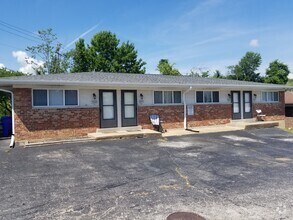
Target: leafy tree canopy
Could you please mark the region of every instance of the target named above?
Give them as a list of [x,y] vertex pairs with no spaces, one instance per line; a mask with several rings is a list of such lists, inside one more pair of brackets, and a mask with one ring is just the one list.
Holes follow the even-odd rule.
[[206,70],[206,68],[192,68],[190,71],[190,73],[188,73],[188,76],[201,77],[206,78],[210,77],[209,70]]
[[261,57],[259,53],[249,52],[248,51],[242,59],[241,59],[237,65],[228,67],[229,72],[227,76],[228,79],[234,79],[238,80],[247,81],[262,82],[262,78],[259,73],[256,72],[259,67],[260,66],[262,61]]
[[267,69],[266,70],[266,78],[265,76],[264,81],[265,83],[282,84],[286,84],[288,81],[288,76],[290,73],[289,69],[287,65],[277,60],[275,60],[269,64],[269,68]]
[[170,64],[168,59],[161,59],[158,64],[157,67],[157,69],[161,74],[166,75],[181,75],[178,69],[174,68],[174,65],[176,64]]
[[45,63],[42,65],[34,64],[38,66],[35,68],[36,74],[50,74],[66,72],[69,66],[68,56],[65,54],[61,54],[61,49],[62,45],[60,43],[56,43],[57,39],[57,35],[52,32],[54,31],[51,28],[43,30],[39,30],[38,33],[40,39],[40,43],[38,45],[32,46],[28,46],[26,49],[27,53],[28,51],[32,57],[36,59],[36,58],[40,59]]
[[91,70],[92,61],[91,60],[90,53],[88,49],[85,45],[84,39],[80,39],[76,42],[75,47],[75,49],[71,51],[71,55],[73,60],[73,63],[71,71],[74,72],[87,72]]
[[101,31],[93,36],[92,40],[90,45],[86,46],[83,39],[81,39],[76,43],[76,47],[72,51],[73,67],[70,72],[93,71],[111,72],[128,73],[145,73],[145,63],[142,59],[138,59],[137,50],[136,52],[134,44],[127,42],[123,42],[121,45],[119,39],[117,39],[116,35],[108,31]]
[[6,68],[0,68],[0,77],[6,77],[19,76],[24,75],[24,73],[17,71],[10,70]]

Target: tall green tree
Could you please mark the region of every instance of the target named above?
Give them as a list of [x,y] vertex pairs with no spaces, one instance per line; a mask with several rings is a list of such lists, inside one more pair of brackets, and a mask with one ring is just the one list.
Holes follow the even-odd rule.
[[89,50],[86,46],[84,40],[85,39],[79,39],[75,44],[75,48],[76,49],[72,50],[71,54],[73,61],[73,65],[71,71],[72,72],[86,72],[91,71],[92,62],[91,55]]
[[228,67],[229,72],[227,78],[230,79],[234,79],[238,80],[247,81],[262,82],[262,78],[259,73],[256,72],[261,64],[262,60],[260,54],[258,53],[251,52],[247,52],[243,58],[241,59],[237,65]]
[[75,48],[72,52],[73,62],[73,67],[72,72],[87,71],[117,72],[124,73],[145,73],[145,63],[142,59],[138,59],[137,51],[136,50],[134,44],[127,42],[120,43],[115,34],[108,31],[101,31],[93,36],[91,40],[91,44],[87,47],[85,47],[83,39],[78,41]]
[[97,71],[110,72],[115,72],[114,64],[115,60],[114,61],[115,57],[119,43],[119,41],[116,36],[116,35],[108,31],[102,31],[96,34],[95,34],[91,41],[91,45],[90,49],[93,60],[93,70]]
[[38,44],[34,46],[27,46],[26,51],[30,53],[31,56],[36,59],[40,59],[45,63],[43,64],[45,65],[36,67],[35,70],[37,74],[51,74],[65,72],[67,71],[67,69],[63,69],[67,66],[63,63],[66,62],[65,56],[61,53],[61,45],[60,43],[56,43],[57,39],[57,35],[55,34],[51,28],[48,29],[40,30],[39,29],[38,34],[41,42]]
[[157,69],[161,74],[166,75],[181,75],[178,69],[174,68],[175,63],[171,64],[170,63],[168,59],[161,59],[158,64],[157,67]]
[[190,71],[190,73],[188,73],[188,76],[200,77],[207,78],[211,75],[209,73],[210,71],[205,68],[192,68]]
[[144,66],[147,64],[141,59],[138,59],[137,50],[136,52],[134,44],[127,42],[125,43],[121,43],[123,44],[119,47],[117,49],[114,61],[114,68],[115,72],[124,73],[145,73],[146,70]]
[[286,84],[288,81],[288,76],[290,73],[290,71],[287,65],[277,60],[274,60],[274,61],[270,63],[268,69],[266,69],[266,75],[264,79],[265,84],[266,83],[281,84]]

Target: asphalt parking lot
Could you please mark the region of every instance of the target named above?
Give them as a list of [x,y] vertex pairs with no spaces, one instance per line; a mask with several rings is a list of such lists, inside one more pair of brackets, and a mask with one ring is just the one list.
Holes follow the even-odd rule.
[[64,144],[49,146],[26,148],[18,147],[9,151],[4,140],[0,142],[0,219],[153,219],[164,219],[173,212],[180,211],[194,212],[208,219],[292,219],[293,215],[293,135],[277,129],[260,129],[262,130],[243,131],[209,134],[199,134],[161,139],[112,140],[108,141]]

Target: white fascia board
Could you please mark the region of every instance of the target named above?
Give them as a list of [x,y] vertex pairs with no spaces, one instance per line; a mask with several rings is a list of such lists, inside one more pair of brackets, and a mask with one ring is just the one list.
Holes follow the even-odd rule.
[[137,83],[119,83],[111,82],[113,83],[106,82],[108,83],[98,82],[83,82],[61,81],[56,80],[52,81],[38,81],[34,82],[25,80],[16,80],[18,81],[10,80],[6,80],[1,82],[0,81],[0,85],[6,86],[31,85],[37,85],[60,86],[89,86],[110,87],[108,86],[115,87],[139,88],[146,87],[165,87],[184,88],[188,88],[192,85],[193,89],[202,88],[206,88],[206,89],[210,88],[215,88],[238,89],[236,90],[243,89],[268,89],[289,90],[293,90],[293,86],[277,85],[269,85],[265,84],[261,85],[241,85],[219,84],[194,84],[186,85],[180,84],[158,83],[139,84]]

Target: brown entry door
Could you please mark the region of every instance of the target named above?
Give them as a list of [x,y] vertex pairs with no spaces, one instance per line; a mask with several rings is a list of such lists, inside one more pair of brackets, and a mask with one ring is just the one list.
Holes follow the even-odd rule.
[[244,91],[243,94],[243,116],[245,119],[250,118],[252,118],[252,92],[250,91]]
[[116,94],[116,90],[100,90],[99,93],[100,113],[100,124],[101,128],[106,128],[117,127],[117,109]]
[[132,126],[136,126],[137,124],[137,94],[136,90],[122,90],[121,93],[121,105],[122,121],[122,125],[123,127]]
[[240,91],[232,91],[231,93],[232,109],[232,119],[241,119],[241,106],[240,95]]

